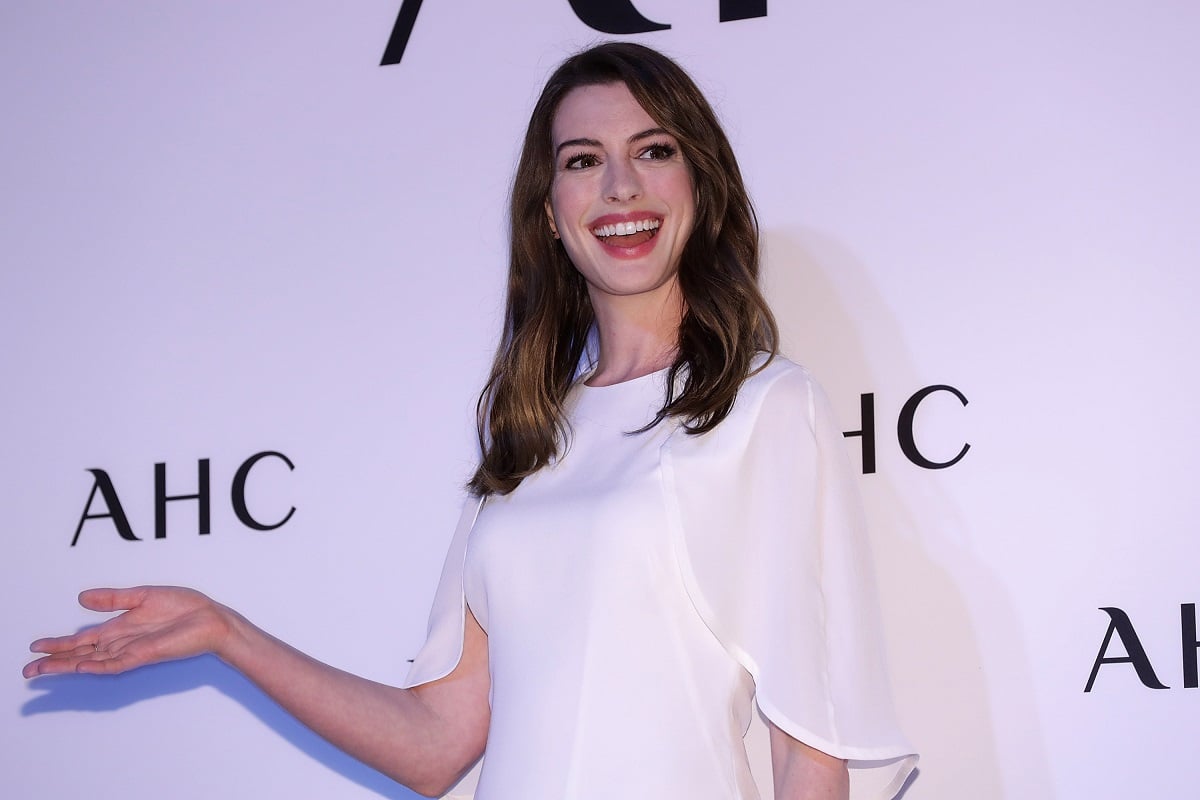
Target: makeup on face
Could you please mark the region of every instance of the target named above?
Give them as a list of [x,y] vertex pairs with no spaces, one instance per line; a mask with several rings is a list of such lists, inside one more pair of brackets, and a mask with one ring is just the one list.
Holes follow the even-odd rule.
[[675,281],[680,260],[694,223],[695,200],[690,168],[673,136],[648,115],[623,83],[578,87],[563,97],[552,126],[555,172],[546,211],[572,262],[587,281],[594,300],[668,290]]

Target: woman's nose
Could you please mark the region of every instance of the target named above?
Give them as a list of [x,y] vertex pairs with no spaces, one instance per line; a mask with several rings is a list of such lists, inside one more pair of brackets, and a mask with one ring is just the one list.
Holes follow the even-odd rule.
[[634,165],[623,159],[615,159],[607,165],[604,188],[606,200],[613,202],[626,202],[639,197],[642,192],[640,177]]

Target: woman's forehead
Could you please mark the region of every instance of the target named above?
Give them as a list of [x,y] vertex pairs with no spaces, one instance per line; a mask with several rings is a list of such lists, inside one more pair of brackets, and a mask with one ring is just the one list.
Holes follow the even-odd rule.
[[626,85],[620,82],[600,84],[592,84],[576,87],[568,92],[559,103],[551,123],[551,138],[555,144],[578,138],[596,138],[600,135],[629,135],[660,126],[640,104]]

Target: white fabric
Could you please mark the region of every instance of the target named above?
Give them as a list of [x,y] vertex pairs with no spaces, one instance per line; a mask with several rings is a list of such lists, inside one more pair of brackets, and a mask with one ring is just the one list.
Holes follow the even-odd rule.
[[[833,424],[822,394],[802,368],[778,358],[746,381],[729,416],[712,433],[693,437],[672,426],[652,435],[662,443],[650,479],[661,494],[661,502],[640,500],[642,514],[660,509],[669,538],[665,552],[672,553],[692,608],[729,654],[754,678],[758,706],[773,723],[803,742],[851,761],[853,798],[892,797],[917,761],[896,726],[880,647],[882,638],[865,534],[842,435]],[[464,612],[463,564],[480,503],[469,500],[453,540],[431,616],[429,639],[414,663],[405,685],[415,685],[447,675],[460,658]],[[520,669],[493,676],[494,709],[521,679]],[[861,770],[882,773],[869,790],[853,776]],[[490,619],[494,649],[509,629]],[[544,642],[562,634],[561,630],[543,630]],[[737,717],[737,709],[727,705],[732,694],[720,712]],[[504,730],[504,738],[521,735],[519,727]],[[523,486],[502,502],[511,502],[527,488]],[[499,793],[480,800],[504,800],[508,795]]]
[[753,681],[698,617],[683,585],[661,491],[660,448],[670,429],[663,426],[628,436],[651,421],[663,398],[664,371],[605,388],[577,384],[566,401],[571,433],[566,456],[526,479],[515,493],[487,501],[471,533],[465,558],[464,590],[469,607],[489,636],[488,655],[494,690],[488,748],[476,794],[477,800],[526,799],[610,800],[614,797],[685,797],[691,800],[758,800],[742,741],[752,716]]

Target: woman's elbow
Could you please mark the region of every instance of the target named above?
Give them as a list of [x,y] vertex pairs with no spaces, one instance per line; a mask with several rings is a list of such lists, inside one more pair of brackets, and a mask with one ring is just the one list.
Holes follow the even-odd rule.
[[454,746],[438,748],[436,755],[426,758],[413,770],[409,770],[404,776],[391,776],[413,791],[425,797],[438,798],[443,796],[454,787],[482,756],[486,739],[478,742],[461,742]]

